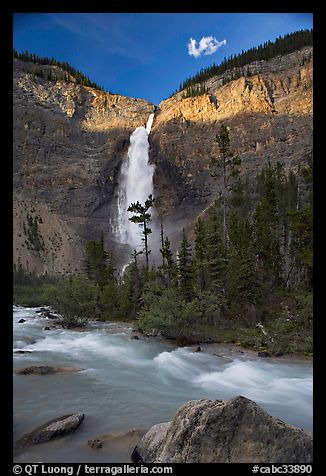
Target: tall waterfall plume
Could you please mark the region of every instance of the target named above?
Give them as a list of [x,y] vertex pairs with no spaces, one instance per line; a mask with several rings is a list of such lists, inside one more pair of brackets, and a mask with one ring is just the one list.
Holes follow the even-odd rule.
[[128,244],[133,247],[140,246],[142,235],[141,231],[137,225],[128,220],[133,214],[127,211],[130,204],[138,201],[143,204],[150,194],[153,194],[153,183],[154,165],[149,163],[149,145],[148,138],[152,125],[154,117],[154,112],[149,116],[146,127],[137,127],[130,137],[130,143],[127,156],[122,165],[118,192],[117,209],[117,219],[115,229],[115,234],[121,243]]

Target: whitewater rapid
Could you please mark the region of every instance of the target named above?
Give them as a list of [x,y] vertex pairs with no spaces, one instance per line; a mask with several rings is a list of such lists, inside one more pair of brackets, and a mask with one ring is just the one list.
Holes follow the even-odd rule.
[[[295,362],[277,359],[261,359],[240,353],[235,358],[225,355],[220,357],[203,352],[196,353],[190,348],[176,348],[170,343],[162,341],[131,339],[132,329],[128,324],[108,323],[93,323],[90,329],[84,332],[61,329],[44,330],[52,321],[38,318],[37,308],[23,308],[15,307],[14,312],[14,366],[47,365],[80,368],[80,372],[68,375],[28,376],[14,376],[14,399],[15,435],[18,439],[21,435],[52,418],[72,412],[83,412],[87,415],[79,430],[63,442],[35,446],[16,455],[16,462],[125,462],[126,454],[110,455],[85,449],[86,440],[115,431],[124,431],[133,428],[148,428],[157,423],[170,420],[180,406],[188,400],[201,398],[226,399],[239,395],[246,396],[261,405],[272,415],[308,431],[312,431],[312,365],[309,361]],[[26,323],[18,324],[20,318],[26,319]]]
[[148,119],[146,127],[137,127],[130,137],[130,143],[127,156],[122,164],[121,168],[118,191],[117,206],[117,216],[113,228],[114,233],[121,243],[128,244],[133,247],[138,247],[141,243],[142,235],[141,231],[137,225],[128,220],[133,215],[126,210],[133,203],[139,202],[144,204],[149,195],[153,193],[153,183],[154,165],[149,163],[149,147],[148,136],[150,133],[154,118],[154,114],[151,114]]

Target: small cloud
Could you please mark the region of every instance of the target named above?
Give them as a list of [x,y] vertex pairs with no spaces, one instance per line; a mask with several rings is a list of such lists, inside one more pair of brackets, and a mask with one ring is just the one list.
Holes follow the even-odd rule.
[[197,58],[203,55],[211,55],[217,51],[220,47],[226,44],[226,40],[219,41],[212,36],[202,37],[198,43],[195,39],[191,38],[188,43],[188,52],[190,56]]

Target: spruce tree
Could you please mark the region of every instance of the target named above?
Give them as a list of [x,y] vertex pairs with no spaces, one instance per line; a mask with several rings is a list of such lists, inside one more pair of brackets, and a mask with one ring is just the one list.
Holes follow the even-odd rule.
[[191,246],[188,241],[184,228],[182,234],[182,239],[180,245],[178,256],[178,277],[180,294],[186,301],[190,301],[193,295],[193,280],[192,257]]
[[226,277],[226,291],[229,304],[237,303],[239,305],[256,304],[261,295],[261,286],[259,282],[258,273],[256,266],[256,257],[254,248],[253,233],[251,223],[246,219],[241,219],[238,212],[234,210],[230,213],[229,221],[230,225],[230,243],[228,251],[228,259]]
[[149,255],[151,251],[148,247],[148,235],[152,233],[152,231],[147,224],[151,221],[151,214],[147,211],[154,205],[154,199],[151,193],[143,205],[138,201],[136,203],[132,203],[128,208],[127,211],[135,213],[129,220],[143,227],[143,231],[142,233],[144,236],[143,240],[145,245],[145,250],[146,268],[147,274],[149,269]]
[[195,270],[196,280],[200,290],[203,291],[207,286],[207,271],[206,264],[207,260],[206,251],[206,240],[205,227],[203,222],[201,218],[199,217],[195,226]]
[[[170,241],[168,237],[165,237],[162,244],[160,251],[162,255],[163,264],[162,268],[163,276],[164,283],[166,287],[171,287],[175,285],[177,281],[177,271],[175,262],[173,258],[173,253],[172,253]],[[163,234],[162,237],[163,239]]]
[[211,164],[215,169],[211,174],[213,178],[218,178],[219,176],[217,169],[222,167],[223,171],[223,190],[222,194],[223,200],[223,233],[225,246],[227,246],[229,241],[228,234],[227,218],[229,206],[229,181],[231,177],[236,177],[239,173],[239,167],[241,163],[239,156],[234,155],[231,150],[229,132],[227,127],[223,124],[222,124],[216,137],[217,142],[219,147],[220,157],[211,157]]
[[209,215],[206,227],[206,234],[205,241],[207,265],[210,284],[215,290],[219,291],[224,288],[226,267],[227,262],[226,251],[223,236],[223,228],[221,216],[218,209],[218,204],[216,201],[209,211]]
[[272,285],[279,283],[282,275],[282,258],[280,248],[279,223],[279,216],[274,174],[271,165],[265,171],[262,185],[263,189],[261,198],[257,205],[254,215],[255,241],[256,250],[261,269],[266,279],[270,281]]
[[104,248],[104,237],[102,233],[100,240],[91,240],[86,243],[85,252],[85,257],[84,264],[87,277],[102,289],[107,281],[107,254]]

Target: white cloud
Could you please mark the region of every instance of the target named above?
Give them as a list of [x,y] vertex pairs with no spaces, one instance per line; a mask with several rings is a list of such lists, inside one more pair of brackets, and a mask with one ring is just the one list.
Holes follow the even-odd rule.
[[226,40],[219,41],[212,36],[202,37],[198,43],[195,39],[191,38],[188,43],[188,52],[190,56],[197,58],[203,55],[211,55],[217,51],[220,47],[226,44]]

